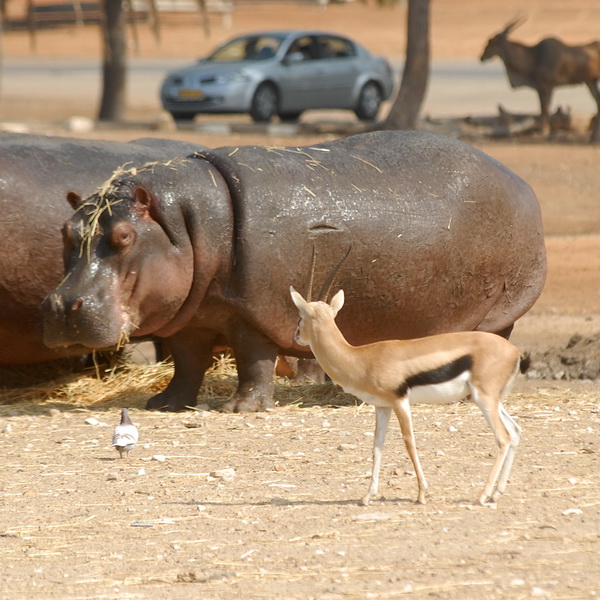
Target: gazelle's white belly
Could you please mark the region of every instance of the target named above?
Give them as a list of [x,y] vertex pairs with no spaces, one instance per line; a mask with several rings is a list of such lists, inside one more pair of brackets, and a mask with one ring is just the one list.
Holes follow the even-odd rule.
[[471,392],[468,382],[470,375],[470,371],[465,371],[456,378],[446,382],[432,385],[419,386],[409,389],[409,400],[411,404],[447,404],[457,402],[466,398]]
[[[410,404],[449,404],[465,399],[471,392],[468,382],[470,375],[470,371],[465,371],[457,377],[444,383],[416,386],[409,389],[408,394]],[[378,407],[390,407],[390,403],[378,397],[347,385],[341,386],[345,392],[353,395],[365,403]]]

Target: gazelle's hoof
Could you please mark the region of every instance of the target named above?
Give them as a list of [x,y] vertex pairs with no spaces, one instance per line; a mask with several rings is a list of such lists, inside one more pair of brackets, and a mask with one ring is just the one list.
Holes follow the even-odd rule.
[[497,505],[496,502],[497,500],[494,494],[490,497],[483,495],[479,498],[478,503],[482,506],[484,506],[492,509],[496,509]]
[[359,505],[365,506],[369,506],[371,502],[371,498],[370,495],[368,495],[360,499]]

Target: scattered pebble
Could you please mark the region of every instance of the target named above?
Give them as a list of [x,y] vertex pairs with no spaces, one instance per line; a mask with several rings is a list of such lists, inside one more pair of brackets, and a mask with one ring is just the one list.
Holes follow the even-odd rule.
[[164,455],[159,454],[152,456],[152,460],[160,462],[165,462],[166,458]]
[[64,126],[68,131],[78,133],[88,133],[94,130],[95,126],[95,122],[91,119],[87,117],[79,116],[73,116],[68,119],[64,122]]
[[337,449],[341,451],[346,450],[353,450],[357,449],[357,445],[348,443],[340,443],[337,447]]
[[217,479],[225,481],[232,481],[235,477],[236,473],[234,468],[227,468],[223,469],[214,471],[209,474],[209,479],[213,478],[213,480]]
[[571,508],[564,510],[562,513],[563,516],[578,515],[582,514],[583,512],[581,509],[577,508]]
[[364,513],[350,516],[349,519],[352,521],[382,521],[391,519],[394,515],[392,513],[376,512],[374,513]]

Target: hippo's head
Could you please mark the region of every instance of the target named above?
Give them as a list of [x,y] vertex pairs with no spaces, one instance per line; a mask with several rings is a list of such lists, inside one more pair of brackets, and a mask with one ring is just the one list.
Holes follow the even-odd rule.
[[[219,269],[222,254],[228,244],[227,234],[230,218],[226,192],[223,182],[208,164],[200,160],[179,159],[116,172],[94,195],[84,200],[74,193],[67,194],[76,214],[63,226],[65,278],[58,288],[49,294],[44,303],[44,342],[51,347],[81,344],[91,348],[103,348],[121,344],[130,337],[152,334],[169,335],[181,328],[194,313]],[[208,190],[200,195],[204,202],[191,206],[192,190],[198,198],[198,185]]]

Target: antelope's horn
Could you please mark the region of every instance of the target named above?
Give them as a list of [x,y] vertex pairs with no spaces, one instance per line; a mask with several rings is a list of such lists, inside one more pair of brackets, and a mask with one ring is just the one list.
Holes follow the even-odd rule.
[[340,260],[331,272],[323,284],[319,296],[319,300],[323,301],[327,301],[327,297],[328,297],[335,279],[339,271],[345,262],[352,248],[352,245],[350,245],[344,256]]
[[527,19],[527,17],[521,16],[519,16],[509,23],[502,32],[502,34],[506,35],[509,33],[518,26],[524,23]]

